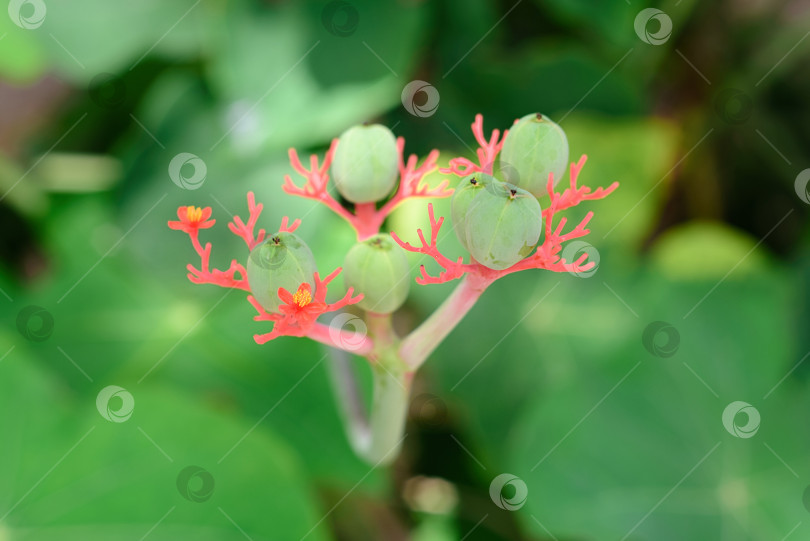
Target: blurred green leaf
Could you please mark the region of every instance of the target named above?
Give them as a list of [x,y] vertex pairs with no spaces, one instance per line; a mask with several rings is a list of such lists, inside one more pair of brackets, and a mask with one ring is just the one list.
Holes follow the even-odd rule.
[[693,222],[668,229],[656,242],[650,254],[655,270],[665,277],[675,280],[702,279],[721,279],[732,270],[734,280],[744,279],[764,267],[768,266],[768,259],[760,252],[755,250],[757,244],[751,237],[720,223],[700,222]]
[[175,57],[187,57],[199,54],[199,37],[209,10],[214,10],[212,3],[200,0],[184,0],[180,2],[162,2],[158,0],[146,0],[137,4],[113,4],[100,0],[76,0],[70,3],[48,3],[46,19],[37,36],[43,47],[47,48],[52,62],[63,74],[80,84],[86,84],[100,73],[115,73],[133,69],[148,55],[165,53]]
[[45,72],[47,65],[44,47],[38,42],[34,31],[17,27],[3,10],[2,17],[0,17],[0,54],[0,76],[12,82],[21,83],[33,82]]
[[[599,338],[606,331],[590,328],[587,348],[574,343],[567,375],[541,391],[516,424],[508,470],[523,479],[530,487],[524,523],[542,534],[530,513],[559,538],[696,539],[717,538],[722,530],[732,537],[780,538],[788,534],[805,513],[800,500],[808,473],[801,458],[808,452],[806,432],[786,427],[783,421],[805,406],[791,385],[779,385],[797,359],[790,331],[790,285],[778,274],[761,273],[745,282],[729,281],[712,290],[713,282],[688,283],[664,282],[655,273],[631,282],[610,280],[615,292],[621,291],[628,306],[639,310],[637,319],[625,317],[616,344]],[[750,403],[762,414],[761,429],[750,439],[736,438],[724,429],[722,414],[727,405],[738,400]],[[667,321],[677,335],[660,332],[646,342],[642,336],[651,320]],[[650,352],[667,344],[674,345],[674,355],[666,358]],[[567,311],[588,312],[589,304],[578,304]],[[746,424],[744,415],[735,422]]]
[[[242,539],[246,534],[253,539],[301,538],[328,539],[297,462],[290,450],[266,431],[254,432],[251,427],[173,392],[129,386],[135,402],[131,419],[119,423],[105,420],[96,409],[95,397],[85,397],[74,403],[55,399],[54,389],[27,362],[21,350],[2,365],[0,402],[4,411],[17,410],[21,414],[0,416],[7,439],[0,462],[7,471],[0,492],[4,513],[2,529],[7,539],[138,539],[148,535],[155,539]],[[185,480],[180,474],[191,465],[205,470]],[[108,404],[114,411],[123,406],[120,395]],[[209,493],[207,485],[210,481],[214,489]]]

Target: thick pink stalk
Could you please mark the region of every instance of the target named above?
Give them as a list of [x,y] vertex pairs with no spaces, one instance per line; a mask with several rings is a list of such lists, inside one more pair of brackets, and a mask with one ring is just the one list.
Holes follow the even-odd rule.
[[474,274],[467,274],[451,294],[434,313],[404,339],[399,351],[400,356],[410,370],[415,371],[428,357],[464,317],[475,304],[480,296],[491,283],[491,279]]

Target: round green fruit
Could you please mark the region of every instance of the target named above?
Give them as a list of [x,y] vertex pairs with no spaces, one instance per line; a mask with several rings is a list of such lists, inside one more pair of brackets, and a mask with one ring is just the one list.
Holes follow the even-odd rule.
[[253,249],[249,255],[247,267],[247,276],[252,295],[268,312],[277,312],[281,301],[278,295],[279,288],[283,288],[294,294],[302,283],[307,283],[314,288],[314,274],[317,270],[313,254],[301,238],[290,232],[278,232]]
[[548,174],[553,173],[553,185],[555,186],[565,173],[568,164],[569,150],[567,138],[562,128],[545,116],[538,113],[525,116],[509,129],[500,154],[500,173],[504,180],[528,191],[539,198],[547,193]]
[[344,281],[347,287],[353,287],[356,293],[361,293],[365,296],[358,304],[360,308],[372,312],[385,314],[393,312],[403,304],[407,297],[410,285],[410,271],[407,259],[403,250],[388,234],[379,234],[354,245],[347,254],[344,261],[343,270]]
[[387,197],[392,191],[396,183],[398,172],[398,151],[393,133],[387,127],[377,124],[354,126],[343,133],[339,138],[331,166],[331,172],[337,189],[344,198],[354,203],[367,203],[379,201]]
[[461,179],[457,188],[455,189],[451,205],[451,217],[454,230],[457,237],[462,246],[468,250],[467,239],[466,216],[470,205],[477,195],[493,182],[498,182],[495,178],[490,175],[478,172],[466,176]]
[[510,267],[527,256],[534,250],[542,231],[542,216],[540,204],[534,196],[527,191],[510,184],[496,181],[480,193],[470,205],[466,218],[467,239],[468,251],[475,260],[491,269],[502,270]]

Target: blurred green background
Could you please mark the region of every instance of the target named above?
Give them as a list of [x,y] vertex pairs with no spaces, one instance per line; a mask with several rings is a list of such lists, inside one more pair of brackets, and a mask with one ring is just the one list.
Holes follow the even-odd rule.
[[[331,2],[189,0],[136,2],[12,0],[0,19],[0,306],[0,540],[525,540],[799,540],[810,536],[810,416],[808,412],[810,239],[807,190],[810,130],[810,5],[786,0],[671,1],[654,4],[664,12],[643,24],[647,2],[586,0]],[[622,182],[616,194],[566,213],[573,220],[594,209],[588,241],[598,250],[599,270],[587,278],[536,271],[509,276],[494,285],[418,374],[403,452],[393,468],[375,469],[355,458],[345,439],[328,379],[329,352],[305,339],[282,338],[258,347],[251,334],[264,331],[241,293],[188,283],[183,267],[196,259],[186,237],[165,227],[179,205],[212,206],[218,225],[205,233],[219,268],[247,253],[226,228],[232,212],[245,216],[247,190],[266,206],[260,226],[274,230],[283,215],[305,218],[299,232],[310,243],[322,272],[338,266],[354,237],[324,208],[281,192],[289,147],[320,154],[344,128],[363,121],[379,121],[406,138],[409,152],[472,156],[471,121],[480,112],[489,131],[535,110],[548,114],[567,131],[573,159],[589,154],[580,182],[593,187]],[[407,331],[430,313],[454,285],[415,287],[396,324]],[[178,188],[168,174],[169,161],[180,152],[194,153],[205,163],[205,182],[194,191]],[[96,409],[97,394],[114,384],[135,400],[131,419],[110,423]],[[426,201],[404,204],[386,225],[409,241],[426,221]],[[441,100],[431,115],[409,114],[427,95],[403,101],[402,90],[414,79],[433,84]],[[505,472],[518,479],[492,499],[489,484]],[[725,422],[722,413],[737,400],[751,407]],[[446,237],[445,250],[460,254],[454,239]],[[368,384],[364,360],[355,366]],[[524,482],[528,496],[515,497]]]

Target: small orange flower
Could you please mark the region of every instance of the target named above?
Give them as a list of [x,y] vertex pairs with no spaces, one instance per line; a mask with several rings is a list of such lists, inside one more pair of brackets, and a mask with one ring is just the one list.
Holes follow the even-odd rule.
[[169,221],[168,225],[171,229],[180,230],[190,234],[197,232],[200,229],[210,228],[215,224],[215,220],[208,220],[212,213],[211,207],[204,208],[192,206],[180,206],[177,212],[179,221]]
[[279,312],[294,317],[300,322],[305,323],[313,321],[322,313],[326,310],[327,304],[320,302],[313,302],[311,286],[307,283],[302,283],[294,294],[290,294],[285,288],[279,288],[278,292],[279,298],[285,303],[279,306]]

